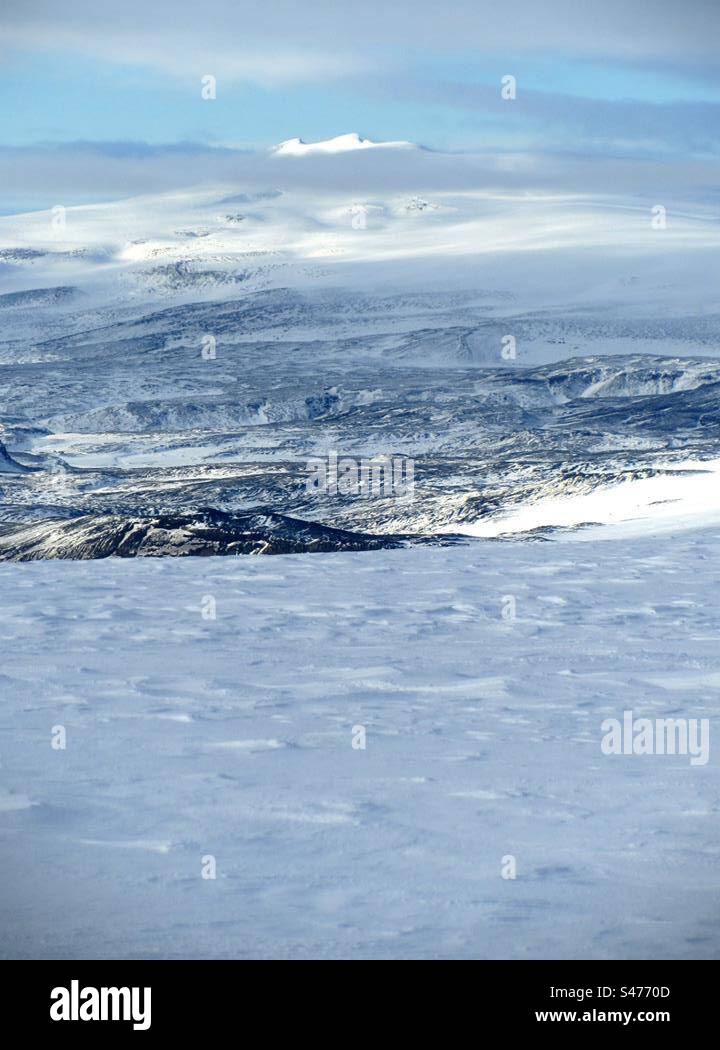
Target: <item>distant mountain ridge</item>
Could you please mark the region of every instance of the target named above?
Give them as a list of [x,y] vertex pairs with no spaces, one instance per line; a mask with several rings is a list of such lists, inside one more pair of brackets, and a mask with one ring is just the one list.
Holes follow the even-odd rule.
[[404,140],[380,142],[375,142],[366,138],[362,138],[358,133],[354,132],[337,136],[327,140],[309,143],[298,137],[286,140],[272,148],[271,152],[277,156],[301,156],[320,153],[331,154],[370,149],[395,149],[416,150],[420,148],[417,144]]

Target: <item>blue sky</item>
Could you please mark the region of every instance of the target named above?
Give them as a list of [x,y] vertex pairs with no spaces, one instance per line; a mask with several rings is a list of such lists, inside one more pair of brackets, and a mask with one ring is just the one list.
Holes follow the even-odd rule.
[[[0,76],[3,145],[18,146],[44,142],[113,141],[160,143],[189,142],[250,148],[269,145],[288,137],[324,138],[353,129],[374,138],[407,138],[435,148],[467,150],[501,148],[594,149],[598,140],[607,149],[611,139],[635,145],[639,152],[687,147],[688,121],[705,126],[706,152],[717,151],[720,126],[720,80],[709,66],[588,59],[566,54],[482,54],[459,51],[451,55],[374,54],[376,72],[333,75],[316,82],[311,75],[288,83],[218,77],[216,100],[202,100],[200,69],[172,72],[64,53],[15,50],[4,62]],[[499,82],[507,72],[518,78],[518,97],[512,104],[500,99]],[[653,128],[653,147],[648,144],[647,127]],[[703,152],[699,142],[692,151]]]
[[[297,135],[322,138],[351,130],[376,138],[409,138],[437,148],[470,150],[491,148],[610,149],[613,140],[640,151],[680,148],[703,152],[685,135],[689,122],[707,122],[707,153],[717,150],[720,106],[720,69],[714,53],[720,33],[720,13],[714,0],[689,0],[684,5],[657,0],[557,0],[542,4],[521,0],[505,5],[466,0],[362,5],[318,0],[304,6],[279,0],[259,4],[235,0],[127,2],[4,0],[0,21],[3,43],[0,54],[1,144],[76,141],[196,142],[254,147]],[[498,80],[509,72],[518,79],[518,97],[512,105],[500,105]],[[217,99],[202,101],[199,79],[208,72],[218,77]],[[640,134],[646,119],[651,134]]]
[[[26,150],[39,144],[78,149],[77,143],[114,143],[105,156],[141,158],[144,145],[193,144],[198,148],[258,149],[297,135],[312,141],[355,130],[374,139],[410,139],[435,149],[664,162],[715,163],[720,152],[720,65],[715,53],[720,33],[720,4],[710,0],[554,0],[515,0],[505,6],[489,0],[365,1],[362,7],[340,0],[316,0],[303,6],[286,0],[209,0],[202,4],[194,0],[103,0],[3,0],[0,16],[0,148]],[[517,98],[510,102],[500,98],[500,78],[508,73],[517,78]],[[200,78],[209,73],[217,78],[217,99],[202,100]]]

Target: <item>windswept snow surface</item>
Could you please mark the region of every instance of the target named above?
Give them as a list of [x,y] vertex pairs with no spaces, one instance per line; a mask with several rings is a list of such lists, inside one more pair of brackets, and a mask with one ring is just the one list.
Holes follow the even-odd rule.
[[[587,526],[594,523],[616,526],[612,536],[618,536],[617,526],[641,528],[651,531],[670,530],[720,521],[720,459],[680,462],[667,466],[666,470],[647,478],[627,480],[612,486],[599,486],[587,494],[542,499],[505,517],[495,518],[488,522],[455,526],[451,531],[478,537],[492,537],[528,532],[545,527],[566,527]],[[595,537],[595,530],[590,529],[585,532]]]
[[[688,755],[603,755],[601,722],[626,710],[655,719],[686,713],[715,722],[720,689],[719,532],[717,528],[654,538],[534,544],[486,543],[462,547],[257,558],[43,563],[0,566],[3,612],[0,832],[0,952],[9,957],[567,958],[712,958],[720,948],[718,892],[720,777],[714,750],[707,765],[691,765]],[[52,730],[65,726],[66,750],[51,749]],[[515,595],[517,619],[502,619],[505,596]],[[501,878],[504,857],[517,860],[516,879]],[[216,880],[200,877],[209,856],[216,860]],[[359,725],[366,728],[366,749],[351,746]],[[209,595],[216,601],[216,619],[202,618]]]

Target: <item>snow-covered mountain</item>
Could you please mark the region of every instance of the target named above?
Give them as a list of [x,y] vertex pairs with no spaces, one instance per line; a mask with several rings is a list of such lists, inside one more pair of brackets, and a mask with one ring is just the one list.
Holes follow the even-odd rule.
[[[597,523],[643,522],[645,527],[720,517],[716,487],[701,480],[720,455],[717,391],[720,386],[720,303],[710,261],[720,245],[720,232],[710,211],[677,205],[667,229],[655,229],[652,210],[633,200],[467,188],[473,165],[458,156],[450,188],[441,157],[343,136],[315,146],[324,154],[302,171],[275,165],[274,179],[0,218],[0,364],[4,380],[1,518],[11,527],[31,525],[59,537],[57,520],[125,517],[129,527],[149,514],[247,513],[260,509],[364,536],[489,537]],[[415,464],[413,499],[308,491],[308,461],[334,452],[346,457],[401,456]],[[356,149],[363,168],[348,172],[334,152]],[[56,554],[76,548],[58,541]]]
[[279,156],[304,156],[312,154],[334,154],[367,149],[419,149],[417,145],[408,141],[395,141],[375,142],[367,138],[363,138],[356,132],[336,136],[327,140],[309,143],[299,137],[283,141],[272,149],[273,154]]

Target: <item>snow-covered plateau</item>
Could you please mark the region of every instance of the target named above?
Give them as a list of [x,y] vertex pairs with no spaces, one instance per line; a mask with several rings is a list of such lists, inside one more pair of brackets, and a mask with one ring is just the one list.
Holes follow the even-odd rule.
[[[311,145],[298,138],[239,163],[236,182],[0,218],[0,954],[10,957],[710,958],[720,951],[717,724],[720,683],[720,399],[720,307],[717,209],[695,195],[569,192],[525,186],[501,157],[492,178],[471,159],[349,135]],[[708,754],[606,753],[604,722],[677,719],[709,725]],[[363,470],[380,456],[402,466],[412,485],[362,488]]]
[[[71,957],[388,957],[591,958],[716,957],[720,938],[718,891],[720,784],[717,761],[693,765],[687,755],[605,755],[601,722],[629,711],[653,719],[688,713],[716,724],[720,686],[718,590],[718,527],[656,538],[527,544],[495,542],[475,546],[299,556],[42,562],[2,566],[3,610],[0,924],[3,955]],[[501,615],[508,595],[515,597],[515,621]],[[516,860],[516,878],[501,877],[509,856]],[[63,726],[65,749],[50,744]],[[216,878],[202,878],[212,857]]]

